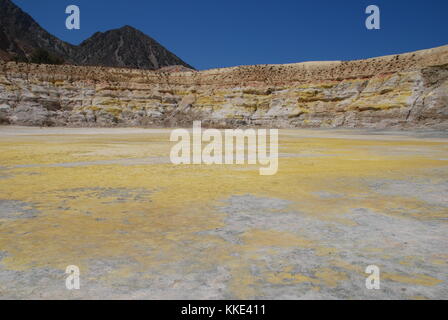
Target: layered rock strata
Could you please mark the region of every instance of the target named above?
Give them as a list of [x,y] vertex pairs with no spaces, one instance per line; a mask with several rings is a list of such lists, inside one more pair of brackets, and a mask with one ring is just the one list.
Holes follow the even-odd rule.
[[353,61],[311,62],[283,65],[267,65],[245,66],[196,72],[179,69],[164,69],[156,71],[94,67],[35,65],[10,62],[0,62],[0,122],[5,124],[41,126],[189,126],[193,120],[202,120],[205,126],[225,127],[258,126],[283,128],[294,127],[441,128],[448,128],[448,45],[432,49],[397,55]]

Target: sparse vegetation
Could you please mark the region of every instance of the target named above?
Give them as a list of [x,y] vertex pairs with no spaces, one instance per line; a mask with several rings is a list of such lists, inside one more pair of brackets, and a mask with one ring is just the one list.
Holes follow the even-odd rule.
[[47,64],[60,65],[64,63],[63,59],[52,54],[45,50],[46,49],[39,48],[34,51],[31,56],[29,60],[29,62],[39,64]]

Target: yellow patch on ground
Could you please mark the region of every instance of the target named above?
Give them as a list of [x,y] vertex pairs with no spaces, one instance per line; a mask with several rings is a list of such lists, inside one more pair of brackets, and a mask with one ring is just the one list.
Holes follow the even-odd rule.
[[[237,194],[288,200],[291,204],[285,209],[271,211],[276,214],[294,210],[314,220],[355,227],[357,223],[345,215],[355,208],[365,208],[375,213],[393,216],[408,216],[425,221],[447,216],[446,208],[427,203],[417,197],[372,192],[366,182],[370,179],[410,180],[422,178],[437,182],[447,178],[448,174],[428,175],[433,170],[446,167],[448,155],[447,142],[405,138],[400,140],[356,139],[348,137],[311,137],[292,136],[285,130],[280,137],[280,153],[287,155],[280,158],[278,174],[260,177],[257,166],[171,165],[167,159],[171,145],[167,133],[75,135],[0,136],[0,164],[7,175],[0,182],[0,200],[21,201],[30,209],[38,212],[34,218],[20,219],[0,219],[0,248],[8,254],[0,261],[6,269],[20,271],[49,267],[61,270],[74,263],[87,273],[93,260],[117,260],[119,264],[100,280],[108,282],[150,270],[153,275],[144,274],[147,278],[177,274],[179,264],[183,272],[207,271],[221,265],[229,274],[228,287],[236,298],[256,297],[261,283],[281,284],[308,283],[319,286],[316,290],[335,287],[348,280],[347,272],[364,273],[364,267],[353,265],[340,258],[341,248],[324,243],[318,236],[312,239],[306,237],[301,230],[281,231],[274,228],[250,228],[236,235],[240,243],[232,243],[215,234],[203,234],[226,227],[226,215],[218,209],[224,201]],[[311,250],[316,257],[332,259],[327,266],[318,268],[312,276],[292,270],[293,262],[286,259],[282,268],[271,271],[263,256],[275,256],[290,248]],[[425,286],[436,286],[442,280],[419,274],[411,276],[384,272],[381,276],[387,280]],[[146,159],[151,157],[164,157],[166,162],[130,165],[104,164],[97,161],[112,160]],[[384,254],[380,248],[367,248],[367,254]],[[443,258],[434,258],[433,264],[444,264]],[[260,273],[256,276],[251,270],[259,267]],[[390,150],[405,150],[395,154]],[[75,163],[69,167],[57,165]],[[319,195],[324,190],[329,196]],[[405,265],[411,261],[401,260]],[[416,153],[411,150],[425,150]]]

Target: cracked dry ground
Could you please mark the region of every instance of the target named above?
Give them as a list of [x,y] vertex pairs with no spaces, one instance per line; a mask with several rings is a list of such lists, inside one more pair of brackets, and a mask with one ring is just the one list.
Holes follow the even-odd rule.
[[[258,166],[240,165],[228,166],[185,165],[175,166],[169,162],[169,130],[139,129],[52,129],[0,127],[0,299],[41,299],[246,299],[446,299],[448,295],[448,141],[446,133],[397,133],[338,130],[281,130],[279,172],[273,176],[259,176]],[[364,269],[371,264],[381,267],[381,290],[366,290]],[[69,291],[65,287],[65,267],[76,264],[81,269],[81,289]]]

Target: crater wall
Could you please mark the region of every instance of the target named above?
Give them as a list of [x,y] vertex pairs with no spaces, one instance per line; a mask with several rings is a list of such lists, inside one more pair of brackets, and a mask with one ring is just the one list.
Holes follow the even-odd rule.
[[409,53],[355,61],[309,62],[284,65],[261,65],[216,69],[196,72],[177,68],[167,68],[156,71],[93,67],[36,65],[10,62],[0,62],[0,123],[5,124],[39,126],[106,126],[190,126],[193,120],[202,120],[204,126],[227,127],[256,126],[284,128],[299,127],[355,127],[378,128],[448,128],[448,46]]

